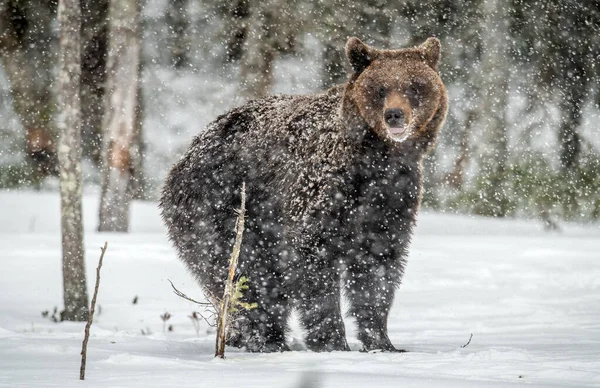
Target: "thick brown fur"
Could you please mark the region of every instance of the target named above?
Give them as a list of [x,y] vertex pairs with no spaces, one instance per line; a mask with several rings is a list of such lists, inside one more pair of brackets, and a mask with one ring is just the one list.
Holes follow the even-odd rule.
[[229,344],[260,352],[287,350],[285,336],[290,309],[297,308],[306,332],[306,346],[313,351],[348,350],[340,306],[341,293],[349,298],[349,314],[357,320],[359,338],[365,350],[396,350],[387,336],[387,316],[402,275],[421,194],[421,159],[434,143],[447,111],[446,92],[437,72],[440,50],[439,40],[431,38],[416,48],[397,50],[376,50],[351,37],[347,44],[347,55],[354,71],[348,82],[321,94],[305,96],[275,96],[249,102],[219,117],[194,141],[186,154],[172,169],[165,184],[161,200],[162,215],[181,258],[211,295],[221,295],[227,271],[227,261],[233,240],[234,209],[239,206],[239,190],[246,181],[248,214],[240,259],[239,272],[249,278],[245,301],[258,303],[258,308],[242,312],[235,323]]

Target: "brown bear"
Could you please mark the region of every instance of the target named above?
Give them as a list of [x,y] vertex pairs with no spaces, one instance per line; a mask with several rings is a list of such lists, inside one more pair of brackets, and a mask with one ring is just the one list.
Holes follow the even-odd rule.
[[219,117],[194,139],[188,151],[172,169],[164,186],[160,205],[170,236],[180,256],[210,295],[222,295],[234,235],[235,209],[239,207],[242,182],[247,186],[247,216],[238,271],[247,277],[249,288],[244,295],[245,301],[258,304],[257,308],[240,312],[227,343],[256,352],[288,350],[285,337],[290,309],[297,308],[306,332],[305,345],[313,351],[349,350],[340,305],[342,292],[349,299],[349,315],[356,319],[359,339],[365,350],[396,351],[387,335],[387,317],[396,289],[400,284],[421,195],[421,159],[434,143],[447,113],[447,94],[438,73],[440,42],[432,37],[418,47],[395,50],[380,50],[369,47],[356,38],[350,38],[345,47],[353,71],[346,84],[334,87],[322,94],[303,96],[275,96],[251,101]]

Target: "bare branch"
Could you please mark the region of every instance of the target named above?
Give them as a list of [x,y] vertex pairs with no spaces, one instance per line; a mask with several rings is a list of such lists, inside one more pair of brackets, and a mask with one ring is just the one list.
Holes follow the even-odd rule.
[[176,288],[170,279],[167,279],[170,283],[176,295],[191,302],[195,303],[202,306],[209,306],[214,307],[213,303],[207,302],[200,302],[193,299],[188,296]]
[[103,262],[103,258],[107,248],[107,242],[105,242],[104,247],[101,248],[101,253],[98,266],[96,270],[96,280],[94,294],[91,302],[91,306],[87,322],[85,327],[85,331],[81,354],[82,357],[80,371],[80,380],[85,380],[85,374],[87,351],[87,345],[89,338],[90,327],[91,327],[93,321],[93,317],[95,309],[96,301],[99,288],[100,278],[100,271]]
[[463,345],[461,345],[461,348],[463,348],[467,347],[470,343],[473,336],[472,332],[470,336],[470,337],[467,343]]
[[204,307],[205,311],[209,312],[208,318],[198,311],[197,314],[211,327],[215,327],[216,325],[215,323],[210,321],[214,316],[217,310],[216,304],[212,303],[212,300],[216,300],[212,296],[205,291],[205,295],[210,302],[200,302],[188,296],[176,288],[170,279],[167,279],[170,283],[176,295],[184,299],[197,304]]
[[216,327],[216,323],[209,321],[209,319],[213,319],[215,312],[211,311],[209,311],[209,315],[210,314],[208,318],[203,315],[202,313],[198,312],[196,312],[197,316],[201,317],[210,327]]

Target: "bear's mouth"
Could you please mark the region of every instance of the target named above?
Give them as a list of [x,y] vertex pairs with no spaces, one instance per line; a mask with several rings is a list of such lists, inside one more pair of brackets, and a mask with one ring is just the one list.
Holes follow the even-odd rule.
[[399,126],[390,127],[388,126],[387,128],[389,136],[392,140],[400,142],[406,139],[408,134],[408,127],[410,127],[406,124],[403,124]]

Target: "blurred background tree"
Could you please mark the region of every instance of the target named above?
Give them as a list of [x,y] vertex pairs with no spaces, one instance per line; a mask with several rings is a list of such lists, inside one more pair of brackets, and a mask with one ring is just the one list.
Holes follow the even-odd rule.
[[130,204],[133,195],[135,180],[138,175],[136,171],[142,166],[141,129],[138,123],[139,84],[141,47],[140,28],[140,12],[138,0],[110,0],[108,15],[108,48],[106,66],[106,83],[102,127],[102,136],[101,185],[98,232],[128,232]]
[[58,175],[58,162],[56,145],[57,133],[55,118],[56,98],[54,87],[57,63],[58,39],[55,28],[57,16],[57,2],[42,0],[29,1],[13,0],[1,0],[0,5],[0,59],[5,76],[9,82],[13,108],[20,120],[22,127],[21,141],[27,164],[18,173],[26,175],[28,180],[36,185],[47,175]]
[[[348,70],[343,47],[348,36],[357,36],[376,47],[393,48],[418,44],[431,35],[441,38],[443,47],[442,75],[450,94],[450,113],[436,148],[423,165],[427,179],[423,205],[433,209],[486,215],[541,218],[550,228],[559,220],[596,220],[600,215],[600,135],[596,123],[600,122],[600,3],[596,0],[571,1],[561,0],[464,0],[401,1],[297,0],[288,1],[146,0],[140,3],[142,39],[140,93],[136,133],[144,133],[143,143],[133,141],[132,155],[141,155],[134,171],[143,170],[148,181],[137,187],[138,197],[156,198],[156,191],[172,163],[180,156],[191,139],[220,113],[249,99],[272,93],[311,93],[345,81]],[[55,136],[57,47],[56,2],[35,0],[0,0],[0,151],[0,186],[55,189],[56,159]],[[99,187],[102,175],[101,150],[107,136],[101,125],[104,111],[110,1],[82,1],[82,129],[86,186]]]

